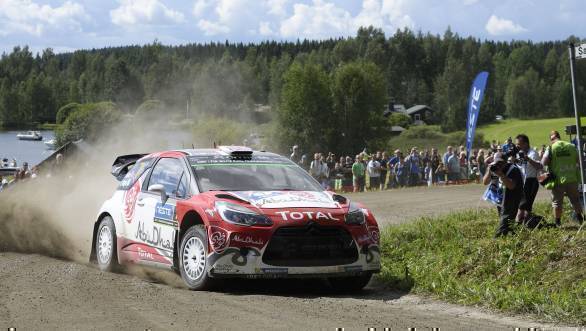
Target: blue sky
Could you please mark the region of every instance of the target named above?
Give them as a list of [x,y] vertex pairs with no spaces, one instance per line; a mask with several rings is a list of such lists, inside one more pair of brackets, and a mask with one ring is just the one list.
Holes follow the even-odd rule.
[[0,0],[0,52],[9,52],[15,45],[29,45],[34,52],[51,46],[56,52],[111,46],[145,44],[157,39],[164,44],[180,44],[223,40],[250,42],[272,39],[278,40],[315,39],[354,35],[359,26],[373,25],[381,28],[390,36],[398,28],[408,27],[414,30],[442,34],[448,26],[461,35],[496,40],[532,40],[537,41],[566,39],[569,35],[586,36],[586,0],[344,0],[112,0]]

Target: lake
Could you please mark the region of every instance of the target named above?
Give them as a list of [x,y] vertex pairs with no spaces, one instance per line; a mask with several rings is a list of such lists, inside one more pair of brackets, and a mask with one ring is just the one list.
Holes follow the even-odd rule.
[[7,157],[9,160],[16,159],[19,167],[23,162],[27,162],[32,166],[37,164],[53,153],[53,150],[48,150],[44,142],[54,138],[54,132],[45,130],[46,131],[40,131],[43,137],[43,141],[29,141],[17,140],[16,135],[21,131],[0,131],[0,160]]

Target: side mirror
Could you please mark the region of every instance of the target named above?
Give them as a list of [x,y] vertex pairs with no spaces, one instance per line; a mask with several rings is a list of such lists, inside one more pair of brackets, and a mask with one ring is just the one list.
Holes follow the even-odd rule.
[[155,184],[148,187],[148,191],[151,192],[159,193],[160,195],[162,204],[164,205],[168,199],[168,195],[166,193],[164,186],[161,184]]

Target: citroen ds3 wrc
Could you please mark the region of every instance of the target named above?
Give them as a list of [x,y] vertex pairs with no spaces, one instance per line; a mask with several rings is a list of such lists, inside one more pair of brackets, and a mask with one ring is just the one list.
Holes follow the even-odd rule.
[[305,171],[287,158],[272,153],[253,151],[245,147],[224,146],[216,149],[199,149],[119,156],[112,165],[112,173],[120,182],[112,197],[103,203],[94,226],[91,260],[106,272],[127,264],[138,264],[172,269],[180,275],[187,287],[193,290],[203,290],[212,286],[215,280],[222,277],[273,278],[301,277],[326,278],[333,288],[346,291],[362,289],[380,268],[379,231],[374,215],[363,206],[333,192],[326,191]]

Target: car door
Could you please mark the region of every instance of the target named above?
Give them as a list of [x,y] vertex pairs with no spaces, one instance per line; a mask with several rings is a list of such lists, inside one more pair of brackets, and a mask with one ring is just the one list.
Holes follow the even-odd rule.
[[[137,199],[133,223],[135,227],[134,240],[138,241],[137,254],[140,261],[146,263],[153,262],[172,266],[173,258],[173,247],[175,240],[177,225],[175,217],[175,208],[177,200],[185,197],[187,193],[186,176],[182,160],[175,158],[161,158],[155,165]],[[162,185],[167,199],[162,198],[161,192],[152,191],[153,185]]]

